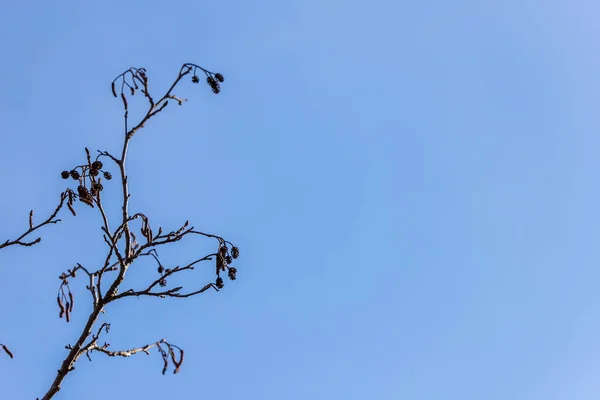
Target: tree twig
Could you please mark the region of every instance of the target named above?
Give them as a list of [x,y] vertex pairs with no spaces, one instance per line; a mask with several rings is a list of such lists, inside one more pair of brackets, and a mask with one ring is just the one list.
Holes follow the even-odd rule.
[[58,205],[54,211],[47,219],[40,223],[36,225],[33,224],[33,210],[30,211],[29,216],[29,229],[22,234],[17,238],[13,240],[7,240],[3,243],[0,243],[0,249],[13,245],[19,245],[28,247],[36,244],[41,241],[41,236],[32,241],[26,242],[23,241],[26,237],[43,226],[51,224],[55,224],[61,221],[60,219],[56,218],[57,215],[63,206],[64,202],[67,197],[67,192],[63,192],[60,196],[60,200]]

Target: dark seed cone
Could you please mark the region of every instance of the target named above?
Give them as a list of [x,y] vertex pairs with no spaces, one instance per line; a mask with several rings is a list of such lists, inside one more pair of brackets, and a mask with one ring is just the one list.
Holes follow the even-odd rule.
[[239,248],[234,246],[235,247],[232,247],[231,253],[233,258],[236,259],[239,257]]
[[102,184],[97,182],[93,184],[92,189],[94,189],[98,192],[102,191],[103,190],[103,186]]
[[220,272],[225,270],[226,269],[226,265],[224,257],[220,254],[218,254],[216,258],[216,273],[218,276]]
[[92,196],[86,187],[85,187],[81,185],[79,186],[78,187],[78,192],[80,201],[92,207],[93,207],[93,200]]
[[95,169],[93,168],[89,170],[89,174],[94,177],[98,175],[99,173],[98,169]]
[[220,87],[218,82],[211,76],[207,77],[207,82],[211,88],[214,93],[216,94],[220,92]]
[[192,78],[192,82],[195,83],[199,83],[199,79],[198,76],[194,75]]
[[223,81],[224,83],[224,78],[222,74],[220,73],[216,73],[215,76],[216,80],[222,83]]
[[167,285],[167,280],[164,278],[160,280],[159,283],[160,286],[163,287]]
[[223,246],[219,248],[219,251],[222,256],[225,257],[227,253],[227,247],[225,246]]
[[224,286],[223,279],[221,277],[217,277],[215,284],[218,289],[222,289]]
[[85,197],[89,197],[89,193],[87,188],[85,186],[79,185],[77,189],[78,190],[78,194],[81,198]]
[[103,165],[101,161],[94,161],[92,164],[92,169],[94,169],[98,170],[102,169]]
[[228,271],[228,276],[230,279],[231,280],[236,280],[236,277],[237,269],[233,267],[230,267]]
[[75,170],[71,170],[73,171],[70,171],[70,175],[74,180],[78,180],[80,176],[79,172]]
[[164,268],[161,264],[157,269],[157,270],[159,274],[163,274],[164,270]]
[[111,180],[112,178],[112,174],[109,172],[104,172],[103,174],[105,179],[107,180]]
[[62,179],[68,179],[70,175],[70,172],[68,171],[62,171],[61,174]]
[[225,260],[227,264],[231,264],[232,262],[232,257],[228,255],[228,256],[225,257]]

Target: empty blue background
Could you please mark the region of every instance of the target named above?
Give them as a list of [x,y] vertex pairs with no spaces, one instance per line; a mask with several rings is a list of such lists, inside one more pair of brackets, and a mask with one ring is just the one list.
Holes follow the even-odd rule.
[[[108,306],[103,320],[113,323],[106,341],[117,351],[165,338],[187,350],[181,374],[160,376],[162,363],[157,353],[116,360],[97,353],[91,363],[83,357],[55,399],[196,398],[229,399],[597,399],[600,394],[599,187],[598,135],[600,98],[599,9],[593,1],[365,1],[221,1],[5,2],[0,17],[0,175],[0,240],[16,237],[26,227],[28,210],[34,208],[38,219],[50,213],[67,182],[60,179],[60,172],[84,161],[83,148],[118,151],[122,138],[122,108],[110,92],[110,80],[130,66],[146,67],[156,96],[170,84],[183,62],[196,62],[226,77],[219,97],[206,86],[184,82],[175,92],[190,100],[182,107],[170,106],[135,137],[130,148],[131,211],[147,213],[154,228],[175,229],[187,219],[200,230],[221,234],[241,247],[237,281],[190,299],[128,299]],[[72,323],[59,319],[55,299],[60,273],[78,263],[97,269],[105,252],[97,212],[78,203],[78,217],[62,212],[63,223],[43,229],[43,242],[30,249],[12,247],[0,251],[0,341],[9,345],[16,358],[0,357],[1,398],[30,399],[45,394],[66,352],[64,345],[75,342],[90,307],[83,277],[71,281],[77,297]],[[165,265],[178,265],[215,250],[213,242],[191,239],[159,252]],[[156,277],[155,266],[148,262],[133,266],[122,288],[139,287]],[[213,279],[212,263],[185,276],[183,283],[197,289]],[[118,182],[105,184],[107,205],[117,220]],[[133,115],[146,107],[142,96],[132,99]]]

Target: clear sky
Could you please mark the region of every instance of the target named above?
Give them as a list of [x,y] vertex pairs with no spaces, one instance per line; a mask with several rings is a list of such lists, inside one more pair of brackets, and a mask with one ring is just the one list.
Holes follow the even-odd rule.
[[[600,255],[599,118],[600,98],[600,8],[592,0],[418,1],[170,1],[4,2],[0,16],[0,122],[0,240],[12,237],[26,227],[30,207],[40,219],[52,209],[65,185],[59,172],[83,161],[83,147],[116,151],[122,139],[122,104],[110,95],[110,80],[130,66],[146,67],[155,93],[166,88],[183,62],[195,62],[226,76],[222,94],[214,96],[206,85],[183,84],[177,93],[189,99],[185,106],[168,108],[132,141],[129,166],[133,211],[141,211],[169,231],[188,219],[199,229],[223,235],[241,248],[237,282],[227,282],[224,290],[181,301],[149,299],[123,301],[108,307],[105,319],[113,324],[107,340],[115,351],[166,338],[187,350],[181,374],[162,376],[159,354],[114,360],[97,353],[91,363],[82,358],[56,399],[372,399],[583,400],[600,398]],[[65,213],[63,223],[43,230],[43,243],[31,249],[13,248],[0,251],[0,339],[13,349],[16,359],[0,358],[1,399],[32,399],[46,392],[66,352],[63,346],[76,340],[89,307],[82,278],[74,281],[78,299],[70,325],[59,319],[55,300],[59,274],[76,263],[97,267],[105,250],[95,211],[80,206],[76,219]],[[177,265],[214,248],[193,240],[161,253],[164,263]],[[133,287],[155,276],[154,266],[141,264],[125,281]],[[200,286],[213,279],[211,266],[188,275],[186,284]],[[105,184],[105,197],[119,194],[116,184]]]

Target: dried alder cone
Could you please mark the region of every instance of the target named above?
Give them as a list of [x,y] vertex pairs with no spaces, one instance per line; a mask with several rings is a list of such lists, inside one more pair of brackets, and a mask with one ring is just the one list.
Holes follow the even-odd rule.
[[100,193],[104,188],[101,182],[102,179],[98,177],[101,172],[106,181],[112,179],[111,173],[103,170],[103,163],[98,159],[102,156],[100,153],[92,163],[89,150],[86,147],[87,163],[82,165],[77,166],[69,171],[61,171],[61,177],[66,180],[70,178],[78,182],[77,193],[69,194],[67,205],[72,214],[76,215],[73,205],[73,199],[78,198],[82,202],[93,208],[95,201],[97,204]]
[[[206,70],[199,68],[204,72],[206,76],[206,81],[211,88],[214,94],[220,93],[220,83],[224,82],[224,78],[222,74],[218,73],[213,73]],[[200,81],[199,77],[196,74],[196,69],[194,69],[192,80],[193,83],[199,83]]]
[[[133,96],[139,89],[154,107],[154,101],[150,95],[148,89],[148,80],[145,68],[131,68],[117,77],[111,84],[111,92],[115,98],[120,97],[123,103],[125,109],[128,110],[128,104],[126,92]],[[198,72],[205,74],[207,83],[215,94],[219,94],[221,90],[220,84],[224,82],[224,76],[220,73],[215,73],[195,64],[187,63],[182,66],[182,72],[180,72],[180,77],[191,72],[192,76],[191,81],[196,84],[200,82]],[[117,82],[120,78],[121,81],[120,96],[117,93]],[[170,95],[166,97],[177,100],[180,106],[183,101],[173,96],[172,98]],[[162,107],[167,106],[168,100],[163,103]]]

